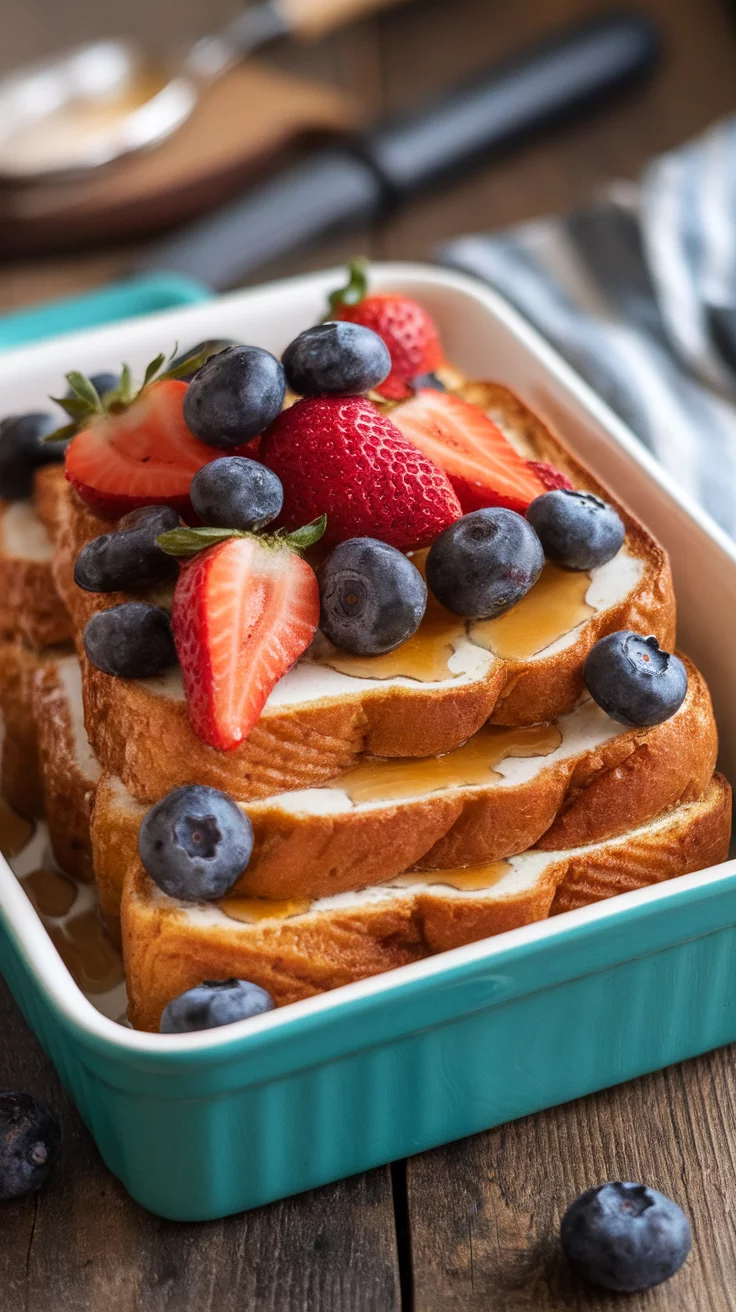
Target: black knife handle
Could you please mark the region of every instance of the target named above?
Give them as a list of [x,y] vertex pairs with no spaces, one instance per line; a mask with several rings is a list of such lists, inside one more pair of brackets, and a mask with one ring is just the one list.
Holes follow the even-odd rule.
[[659,56],[660,44],[657,30],[646,17],[620,10],[564,30],[493,69],[486,69],[478,80],[402,119],[379,126],[357,142],[356,151],[374,167],[390,191],[399,196],[432,183],[487,156],[580,111],[594,106],[651,69]]

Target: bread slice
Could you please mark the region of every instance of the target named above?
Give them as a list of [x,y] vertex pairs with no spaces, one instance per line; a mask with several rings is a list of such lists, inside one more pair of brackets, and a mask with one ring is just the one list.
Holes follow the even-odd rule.
[[43,793],[38,753],[37,737],[32,704],[32,692],[33,678],[40,664],[40,656],[19,640],[0,642],[0,715],[2,723],[0,762],[0,791],[16,812],[27,817],[37,816],[43,813]]
[[[366,751],[379,756],[433,756],[456,748],[488,721],[507,725],[534,724],[573,710],[582,690],[582,665],[589,648],[604,634],[625,627],[656,635],[668,650],[674,643],[675,609],[667,554],[628,512],[618,507],[627,528],[626,542],[616,558],[587,577],[548,567],[534,590],[505,617],[489,623],[466,624],[434,605],[416,637],[390,656],[358,659],[336,651],[319,636],[308,653],[275,687],[255,728],[239,749],[223,754],[203,744],[191,730],[179,672],[157,680],[120,680],[84,664],[85,715],[91,742],[105,772],[120,777],[127,790],[140,801],[152,801],[174,787],[196,781],[225,789],[240,800],[251,801],[283,791],[316,786],[346,770]],[[507,389],[484,384],[494,417],[524,453],[553,461],[579,487],[607,495],[593,477]],[[70,488],[58,517],[55,578],[79,624],[92,609],[118,602],[122,596],[73,598],[73,562],[80,545],[90,534],[90,516]]]
[[54,550],[52,540],[30,501],[0,502],[0,634],[9,637],[19,637],[35,649],[68,641],[73,635],[72,621],[56,590],[52,570]]
[[156,1031],[164,1006],[176,995],[205,979],[246,978],[269,990],[279,1006],[541,919],[574,898],[575,905],[681,875],[725,860],[729,844],[731,796],[729,784],[716,774],[701,799],[686,804],[647,825],[605,842],[580,848],[551,852],[533,851],[481,868],[402,876],[393,882],[314,901],[273,902],[231,898],[227,914],[222,905],[185,904],[166,897],[137,864],[127,874],[122,907],[123,945],[131,1018],[134,1027]]
[[[242,894],[267,898],[322,897],[384,881],[410,868],[432,869],[498,860],[538,844],[548,849],[575,847],[617,835],[702,794],[715,768],[717,737],[707,686],[688,660],[688,695],[676,715],[652,729],[623,729],[589,699],[552,724],[510,730],[492,726],[480,730],[465,746],[440,758],[364,760],[358,767],[321,788],[288,793],[242,806],[253,823],[255,842],[252,860],[235,888]],[[136,858],[138,829],[148,807],[132,798],[118,778],[106,776],[99,783],[92,821],[94,864],[103,912],[113,921],[118,914],[124,874]]]
[[43,661],[35,674],[32,691],[33,711],[37,728],[39,756],[46,818],[54,857],[61,869],[81,880],[91,880],[93,875],[90,827],[93,803],[100,772],[99,766],[90,748],[84,727],[80,667],[74,653]]

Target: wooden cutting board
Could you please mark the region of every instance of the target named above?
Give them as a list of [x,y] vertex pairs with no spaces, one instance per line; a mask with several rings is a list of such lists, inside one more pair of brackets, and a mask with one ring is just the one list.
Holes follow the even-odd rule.
[[122,161],[84,181],[0,191],[0,257],[41,254],[138,239],[189,219],[226,201],[266,167],[276,163],[294,144],[355,128],[361,117],[356,102],[333,88],[285,74],[252,59],[212,86],[188,123],[166,143],[151,151]]

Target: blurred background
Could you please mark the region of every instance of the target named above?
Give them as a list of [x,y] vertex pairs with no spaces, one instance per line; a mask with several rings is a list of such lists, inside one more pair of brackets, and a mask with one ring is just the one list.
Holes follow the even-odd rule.
[[[568,23],[611,11],[604,0],[407,0],[308,44],[283,40],[258,53],[258,65],[233,71],[209,96],[219,98],[217,113],[204,102],[196,115],[209,114],[202,131],[191,122],[173,143],[136,164],[152,177],[166,172],[163,152],[176,149],[178,177],[165,204],[158,196],[155,226],[161,233],[182,218],[181,177],[191,159],[187,207],[195,191],[200,210],[250,186],[314,145],[305,129],[346,126],[409,108]],[[678,144],[733,108],[736,100],[736,34],[733,11],[727,0],[639,0],[635,10],[651,18],[661,31],[664,57],[652,75],[607,106],[478,166],[372,224],[320,239],[248,274],[248,283],[339,261],[358,251],[376,258],[428,258],[439,242],[464,232],[493,229],[539,214],[567,211],[591,198],[611,178],[636,178],[648,158]],[[11,189],[0,190],[0,310],[90,287],[124,274],[142,247],[142,235],[119,230],[99,209],[101,188],[124,190],[120,174],[130,163],[115,167],[63,203],[45,187],[18,195]],[[170,65],[194,42],[241,10],[233,0],[128,0],[124,7],[112,0],[4,0],[0,74],[83,41],[112,35],[134,37],[157,61]],[[284,116],[256,159],[245,162],[260,110]],[[75,239],[75,224],[89,203],[92,185],[93,232]],[[287,76],[262,95],[257,84],[258,69]],[[228,147],[217,171],[204,166],[225,141]]]

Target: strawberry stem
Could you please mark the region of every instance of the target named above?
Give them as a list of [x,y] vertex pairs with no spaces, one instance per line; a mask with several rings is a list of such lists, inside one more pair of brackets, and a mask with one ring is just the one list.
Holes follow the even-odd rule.
[[345,286],[329,294],[329,312],[325,319],[329,318],[342,306],[353,306],[359,304],[367,294],[368,284],[367,274],[369,262],[365,257],[357,257],[348,262],[349,280]]

